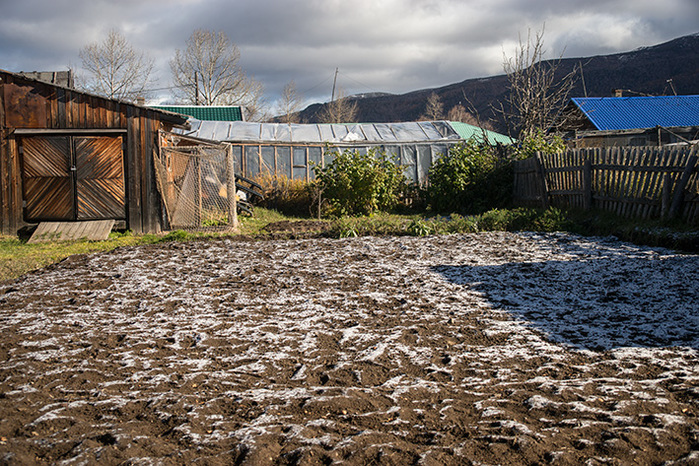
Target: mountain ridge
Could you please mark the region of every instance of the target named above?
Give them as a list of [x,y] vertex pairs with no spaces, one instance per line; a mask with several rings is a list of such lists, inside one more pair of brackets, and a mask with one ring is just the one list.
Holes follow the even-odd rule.
[[[582,73],[569,97],[599,97],[612,96],[615,89],[622,89],[626,95],[669,95],[675,92],[681,95],[699,95],[699,32],[677,38],[657,45],[642,47],[631,51],[585,57],[563,58],[558,61],[557,76],[562,77],[582,64]],[[446,111],[460,103],[483,121],[489,121],[497,131],[507,131],[506,125],[492,108],[499,102],[505,102],[507,95],[507,75],[501,75],[473,78],[435,88],[417,90],[402,94],[385,94],[360,98],[348,97],[358,105],[358,122],[393,122],[418,120],[425,111],[428,96],[434,92],[440,97]],[[326,104],[312,104],[299,113],[300,120],[309,123],[318,122],[318,116]]]

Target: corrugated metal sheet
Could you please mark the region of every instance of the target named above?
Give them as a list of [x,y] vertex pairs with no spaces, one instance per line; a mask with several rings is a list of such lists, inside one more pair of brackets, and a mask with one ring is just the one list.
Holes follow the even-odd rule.
[[184,115],[190,116],[199,120],[214,121],[242,121],[243,119],[241,108],[238,106],[186,106],[188,105],[175,106],[160,105],[150,107]]
[[[484,130],[479,127],[465,123],[459,122],[450,122],[451,126],[456,130],[463,139],[467,140],[472,138],[476,138],[476,140],[481,141],[483,137]],[[515,141],[508,136],[493,131],[485,130],[485,133],[489,144],[495,145],[496,144],[511,144]]]
[[699,126],[699,95],[694,95],[684,96],[626,97],[580,98],[571,99],[598,130],[621,130],[661,127]]

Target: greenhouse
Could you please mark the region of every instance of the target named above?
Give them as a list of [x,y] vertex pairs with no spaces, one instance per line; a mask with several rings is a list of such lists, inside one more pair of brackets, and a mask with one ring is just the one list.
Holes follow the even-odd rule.
[[294,179],[310,180],[314,178],[314,166],[323,165],[329,162],[336,151],[353,150],[365,153],[373,149],[383,151],[404,167],[406,176],[414,182],[425,183],[430,165],[452,147],[471,137],[481,138],[486,137],[491,144],[511,142],[508,137],[470,125],[445,121],[386,123],[324,124],[301,124],[203,121],[190,119],[191,129],[185,134],[199,138],[229,143],[232,147],[238,173],[248,178],[254,178],[265,172]]

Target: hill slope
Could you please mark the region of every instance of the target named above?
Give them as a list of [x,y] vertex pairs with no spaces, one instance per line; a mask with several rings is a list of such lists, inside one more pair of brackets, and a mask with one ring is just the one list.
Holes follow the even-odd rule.
[[[668,80],[672,80],[672,84],[678,94],[699,94],[699,33],[679,38],[659,45],[624,53],[589,57],[562,59],[558,68],[562,77],[576,66],[582,65],[585,87],[588,96],[593,97],[611,96],[614,89],[624,89],[626,95],[670,95],[674,92]],[[381,95],[356,99],[359,111],[359,122],[374,122],[414,121],[424,113],[427,98],[433,91],[440,97],[446,111],[459,103],[470,102],[484,120],[491,120],[497,130],[504,131],[504,125],[492,111],[492,106],[505,100],[507,89],[507,78],[504,74],[492,77],[471,79],[434,89],[419,90],[399,95]],[[313,104],[300,112],[301,121],[317,123],[317,114],[325,104]],[[584,96],[583,81],[579,79],[571,96]]]

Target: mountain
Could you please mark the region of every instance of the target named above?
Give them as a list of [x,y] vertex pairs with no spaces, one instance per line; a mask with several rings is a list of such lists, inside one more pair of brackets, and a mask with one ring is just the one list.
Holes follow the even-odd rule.
[[[674,92],[683,95],[699,94],[699,32],[655,46],[641,48],[630,52],[589,57],[561,59],[558,65],[558,72],[562,77],[578,66],[582,66],[582,79],[578,79],[571,97],[585,96],[594,97],[612,96],[615,89],[623,89],[625,95],[670,95]],[[491,77],[471,79],[439,88],[419,90],[399,95],[390,94],[355,96],[351,97],[358,105],[358,120],[364,122],[416,121],[424,112],[428,96],[433,92],[439,96],[444,105],[445,111],[460,103],[466,107],[473,106],[483,121],[490,120],[496,130],[505,131],[504,125],[491,108],[499,102],[504,102],[507,95],[507,78],[504,74]],[[324,104],[313,104],[299,113],[302,122],[317,122],[317,117]]]

